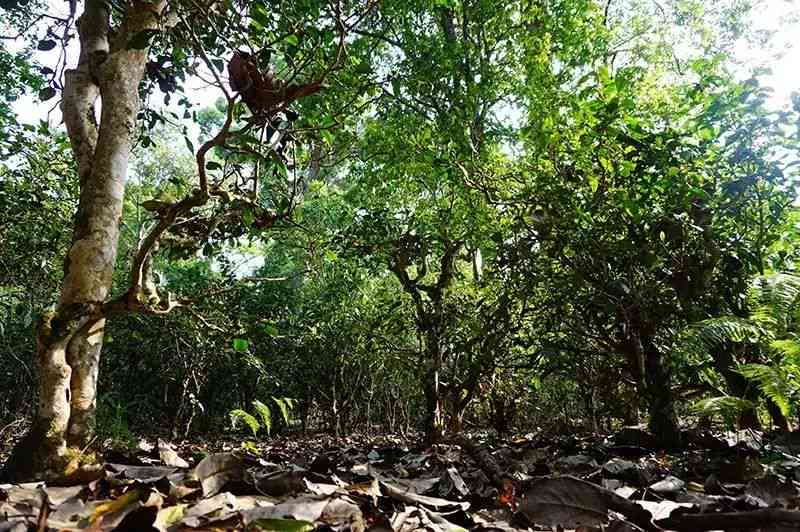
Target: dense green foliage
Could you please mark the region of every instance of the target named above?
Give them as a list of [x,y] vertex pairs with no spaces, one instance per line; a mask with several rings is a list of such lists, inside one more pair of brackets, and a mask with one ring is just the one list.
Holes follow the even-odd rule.
[[[258,131],[239,102],[234,123],[246,132],[210,153],[206,167],[221,192],[168,232],[152,262],[157,290],[188,302],[166,315],[122,314],[109,322],[98,394],[98,432],[120,440],[137,431],[170,431],[173,436],[238,429],[258,438],[280,429],[424,431],[430,440],[466,424],[512,430],[583,428],[597,430],[645,420],[666,443],[679,443],[679,424],[722,411],[745,426],[790,425],[798,414],[797,280],[796,271],[798,109],[772,112],[757,78],[737,81],[730,68],[733,43],[749,37],[746,1],[668,2],[659,9],[642,2],[438,0],[371,4],[352,18],[345,53],[321,92],[292,104],[299,118],[285,121],[286,147],[270,140],[277,130]],[[56,298],[78,192],[68,145],[59,129],[19,125],[10,110],[22,90],[35,94],[44,87],[27,53],[0,52],[0,66],[9,62],[20,75],[0,93],[0,389],[18,391],[0,395],[0,427],[31,411],[35,376],[34,328]],[[158,208],[187,194],[196,183],[195,146],[213,136],[225,118],[225,102],[192,107],[185,81],[202,68],[187,61],[186,43],[212,34],[221,23],[212,12],[189,37],[155,39],[153,66],[126,195],[116,292],[124,291],[137,247],[158,214]],[[271,43],[278,71],[303,63],[327,65],[334,54],[337,27],[322,14],[325,2],[256,2],[229,24],[236,47],[255,49]],[[208,36],[206,50],[220,71],[230,47]],[[3,13],[10,27],[26,26],[13,9]],[[252,176],[262,184],[243,201]],[[283,27],[300,20],[302,29]]]

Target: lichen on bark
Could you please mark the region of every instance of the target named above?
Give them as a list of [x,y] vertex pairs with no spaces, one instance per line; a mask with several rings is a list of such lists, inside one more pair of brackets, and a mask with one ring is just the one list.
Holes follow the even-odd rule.
[[[128,162],[139,103],[139,86],[143,78],[148,50],[127,47],[132,36],[144,30],[156,30],[165,1],[150,3],[135,1],[129,4],[123,22],[112,32],[109,4],[101,0],[86,0],[84,11],[77,22],[81,48],[77,66],[66,72],[62,100],[63,115],[80,179],[80,197],[71,246],[65,259],[65,273],[58,305],[54,313],[40,325],[37,344],[40,372],[38,408],[31,430],[15,449],[1,476],[14,480],[61,476],[70,457],[69,447],[80,447],[88,441],[93,429],[97,379],[104,324],[103,305],[109,295],[116,258]],[[100,122],[96,122],[95,107],[98,101],[102,102]]]

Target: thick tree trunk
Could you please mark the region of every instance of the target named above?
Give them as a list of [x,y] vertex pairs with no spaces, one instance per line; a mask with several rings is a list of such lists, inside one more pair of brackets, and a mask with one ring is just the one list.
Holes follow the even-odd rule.
[[[138,89],[144,73],[148,50],[127,48],[131,37],[144,30],[158,29],[158,17],[165,4],[133,1],[113,41],[109,43],[110,13],[108,4],[100,0],[87,0],[84,12],[78,21],[81,49],[78,67],[65,73],[62,109],[78,169],[81,190],[72,244],[65,260],[65,272],[59,304],[53,316],[41,325],[38,337],[38,353],[40,365],[39,405],[31,431],[15,450],[5,470],[5,476],[16,479],[61,475],[67,458],[67,446],[80,447],[89,440],[93,430],[98,370],[104,330],[103,304],[109,296],[116,257],[128,162],[139,103]],[[100,124],[96,122],[94,110],[98,97],[103,101]]]
[[681,436],[676,414],[671,387],[671,375],[663,360],[663,356],[657,347],[648,342],[643,345],[645,366],[644,377],[644,392],[648,404],[649,422],[649,429],[664,448],[675,448],[681,445]]
[[642,314],[639,309],[635,309],[632,320],[628,324],[629,330],[626,340],[620,347],[630,362],[636,376],[637,386],[648,407],[649,420],[648,427],[663,448],[675,448],[680,446],[681,438],[671,386],[671,374],[664,362],[662,353],[652,339],[652,328],[641,318]]

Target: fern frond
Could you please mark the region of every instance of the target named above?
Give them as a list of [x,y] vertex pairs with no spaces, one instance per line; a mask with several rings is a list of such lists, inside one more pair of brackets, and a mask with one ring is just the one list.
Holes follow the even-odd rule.
[[706,350],[732,343],[757,343],[762,340],[772,338],[771,332],[759,324],[751,320],[732,316],[725,316],[701,321],[692,325],[688,332],[687,340],[697,346]]
[[762,364],[743,364],[738,367],[737,371],[747,378],[754,381],[765,395],[775,403],[780,409],[784,416],[788,416],[791,414],[793,398],[797,395],[798,391],[797,383],[791,382],[780,366],[770,366]]
[[730,396],[721,396],[698,400],[691,406],[691,410],[698,415],[707,416],[711,416],[718,414],[727,417],[737,416],[746,410],[753,408],[754,404],[751,401],[736,397]]
[[267,405],[257,399],[252,402],[254,408],[260,417],[263,425],[268,435],[271,433],[272,425],[272,415],[271,411]]
[[800,276],[790,273],[775,273],[755,278],[752,284],[752,288],[759,303],[759,308],[755,311],[760,316],[768,315],[778,324],[786,324],[788,319],[800,306]]
[[239,421],[243,422],[248,426],[255,437],[261,427],[258,421],[255,417],[243,410],[239,409],[234,409],[229,414],[234,430],[237,426]]
[[775,340],[770,343],[770,348],[777,352],[784,360],[796,365],[800,364],[800,341],[792,338],[787,339]]
[[294,406],[294,401],[290,398],[280,398],[272,397],[272,399],[277,405],[281,413],[282,418],[287,426],[289,425],[291,420],[290,413]]

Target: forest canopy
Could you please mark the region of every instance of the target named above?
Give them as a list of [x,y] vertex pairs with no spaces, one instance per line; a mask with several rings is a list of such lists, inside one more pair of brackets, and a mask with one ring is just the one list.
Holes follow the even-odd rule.
[[6,74],[0,86],[0,391],[0,453],[8,481],[57,478],[81,468],[88,449],[134,449],[140,437],[180,441],[236,440],[251,451],[277,434],[401,434],[429,446],[470,431],[488,431],[499,438],[525,434],[605,434],[636,425],[664,449],[682,449],[696,427],[786,432],[798,429],[800,285],[797,194],[800,92],[777,104],[762,67],[739,56],[745,47],[766,47],[770,36],[752,20],[777,0],[550,0],[497,2],[488,0],[155,0],[3,1],[1,12],[0,67]]

